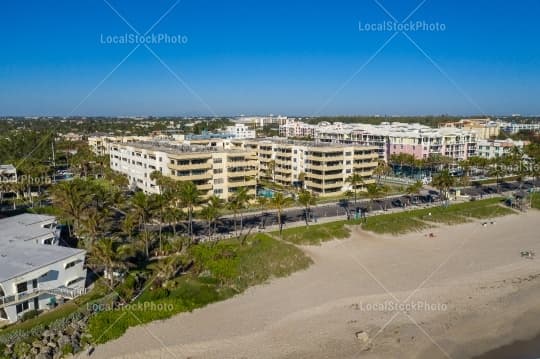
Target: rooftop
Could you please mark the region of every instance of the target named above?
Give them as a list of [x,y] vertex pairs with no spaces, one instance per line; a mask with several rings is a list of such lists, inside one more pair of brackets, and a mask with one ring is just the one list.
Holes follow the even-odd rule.
[[77,254],[84,253],[84,250],[77,249],[53,245],[42,245],[36,240],[45,236],[49,236],[53,233],[54,229],[46,228],[42,226],[55,222],[55,217],[42,215],[30,214],[23,214],[21,215],[0,219],[0,282],[5,281],[67,258]]
[[139,141],[125,144],[119,144],[119,146],[127,146],[139,149],[143,149],[153,151],[159,151],[170,154],[179,154],[202,153],[220,153],[227,152],[236,153],[245,152],[247,151],[236,149],[224,149],[220,147],[206,146],[188,145],[175,142],[167,141]]
[[52,223],[56,221],[55,217],[51,216],[32,214],[27,213],[11,217],[0,219],[0,245],[16,241],[19,242],[34,241],[45,236],[49,236],[54,233],[54,229],[46,228],[42,226]]
[[16,168],[13,165],[9,164],[7,165],[0,165],[0,173],[12,173],[16,172]]
[[366,146],[355,144],[326,143],[320,142],[311,141],[293,140],[281,137],[274,137],[270,138],[264,138],[244,140],[237,140],[232,142],[255,142],[263,144],[275,144],[292,145],[310,147],[327,147],[334,148],[355,147],[370,148],[370,146]]

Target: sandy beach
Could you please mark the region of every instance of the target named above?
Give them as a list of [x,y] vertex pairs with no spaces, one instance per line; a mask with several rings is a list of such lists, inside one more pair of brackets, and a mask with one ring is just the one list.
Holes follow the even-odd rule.
[[[498,218],[485,226],[479,221],[457,226],[445,226],[397,237],[372,235],[356,228],[348,240],[328,242],[319,247],[302,247],[315,262],[309,269],[249,290],[229,300],[213,304],[190,313],[181,314],[167,320],[129,329],[123,337],[96,348],[92,358],[403,358],[470,358],[518,340],[528,340],[540,333],[540,300],[540,258],[532,260],[521,258],[520,251],[532,249],[540,254],[540,211]],[[434,239],[426,235],[433,231]]]

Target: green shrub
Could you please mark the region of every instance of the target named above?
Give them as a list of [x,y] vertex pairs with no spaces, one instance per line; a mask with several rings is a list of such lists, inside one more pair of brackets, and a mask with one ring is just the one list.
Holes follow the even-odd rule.
[[65,344],[61,349],[62,355],[65,356],[69,355],[70,354],[74,354],[74,349],[71,343],[67,343],[69,344]]
[[30,311],[25,312],[20,319],[22,323],[23,322],[30,319],[37,317],[40,313],[38,310],[28,310]]

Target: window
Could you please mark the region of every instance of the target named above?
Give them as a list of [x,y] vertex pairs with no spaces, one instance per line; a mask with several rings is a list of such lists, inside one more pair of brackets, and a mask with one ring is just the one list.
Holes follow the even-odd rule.
[[222,184],[224,181],[222,178],[220,179],[214,179],[214,184]]
[[65,265],[65,269],[67,269],[75,266],[79,261],[77,260],[75,261],[70,262]]
[[21,313],[29,309],[28,301],[26,301],[16,305],[16,310],[17,314]]
[[85,279],[81,277],[78,277],[78,278],[71,280],[67,283],[67,285],[68,287]]
[[216,163],[222,163],[222,158],[214,158],[213,162]]
[[223,189],[214,189],[214,194],[221,194],[223,193]]
[[215,174],[219,174],[223,173],[223,169],[219,168],[221,169],[214,169],[213,172]]
[[17,285],[17,293],[19,293],[26,292],[28,289],[27,282],[23,282],[18,284]]

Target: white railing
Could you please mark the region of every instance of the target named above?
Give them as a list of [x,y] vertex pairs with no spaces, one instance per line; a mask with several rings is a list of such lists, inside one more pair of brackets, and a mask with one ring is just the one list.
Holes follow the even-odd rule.
[[32,298],[39,295],[43,293],[50,294],[58,296],[69,299],[73,299],[79,296],[83,295],[87,293],[87,288],[71,288],[65,287],[47,288],[41,287],[39,288],[35,288],[29,291],[24,292],[13,295],[6,296],[0,297],[0,308]]
[[39,288],[36,288],[29,291],[19,293],[12,295],[0,297],[0,307],[1,307],[14,303],[18,302],[23,301],[36,296],[40,294],[40,292]]

